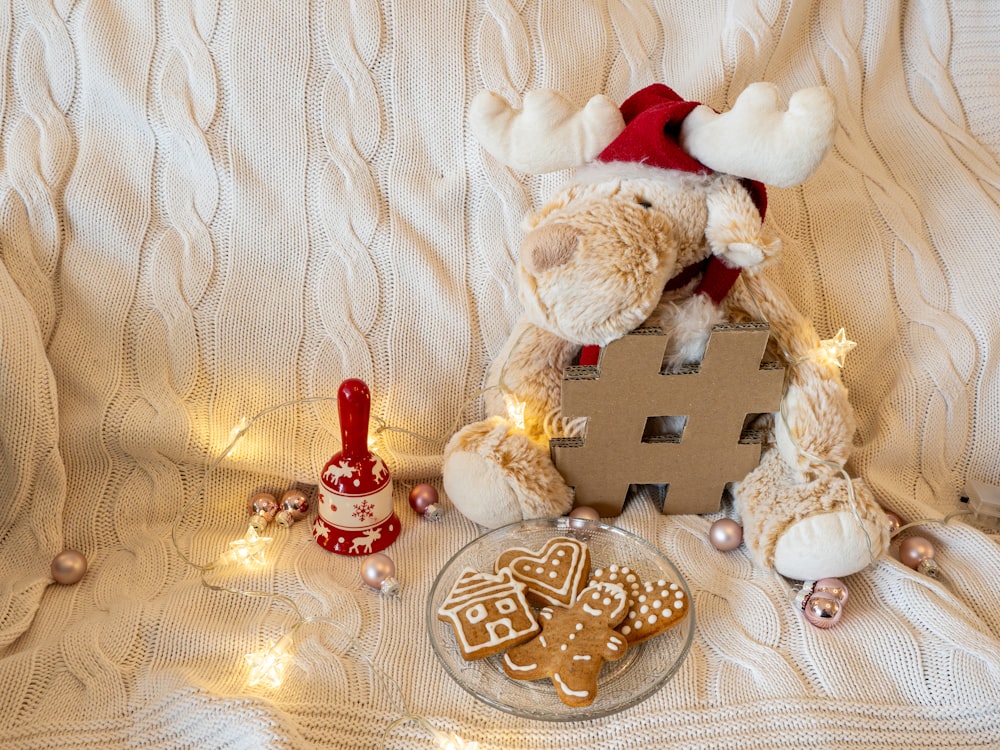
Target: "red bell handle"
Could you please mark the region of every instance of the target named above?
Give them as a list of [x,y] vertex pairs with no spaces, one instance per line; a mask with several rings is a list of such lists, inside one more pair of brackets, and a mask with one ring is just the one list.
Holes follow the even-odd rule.
[[338,410],[340,422],[343,456],[353,458],[362,458],[368,455],[368,432],[370,412],[370,393],[366,384],[361,379],[348,379],[341,384],[338,391]]

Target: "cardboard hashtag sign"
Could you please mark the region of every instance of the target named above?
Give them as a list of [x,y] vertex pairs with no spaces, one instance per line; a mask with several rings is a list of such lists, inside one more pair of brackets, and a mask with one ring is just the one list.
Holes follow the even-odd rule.
[[[664,513],[717,513],[726,484],[741,479],[760,462],[760,436],[744,430],[748,416],[779,410],[785,372],[776,362],[761,362],[770,332],[766,323],[721,324],[713,329],[701,364],[675,373],[660,373],[667,338],[659,328],[640,329],[604,347],[598,365],[567,368],[562,385],[562,410],[565,417],[587,416],[586,432],[582,438],[556,438],[550,444],[553,460],[567,483],[575,488],[575,505],[595,507],[604,517],[620,514],[631,484],[667,484]],[[650,417],[685,417],[681,434],[644,437]]]

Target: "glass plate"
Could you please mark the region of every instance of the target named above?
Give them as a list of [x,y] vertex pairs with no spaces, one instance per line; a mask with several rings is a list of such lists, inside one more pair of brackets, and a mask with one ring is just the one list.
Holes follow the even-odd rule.
[[[470,694],[489,705],[524,718],[552,721],[582,721],[609,715],[638,704],[662,687],[678,670],[689,650],[694,630],[693,602],[688,586],[675,566],[658,550],[640,537],[617,527],[594,521],[563,517],[523,521],[489,532],[467,545],[454,555],[437,577],[429,594],[426,613],[426,624],[434,651],[451,677]],[[663,634],[630,648],[622,659],[604,664],[598,683],[598,696],[590,706],[579,708],[567,706],[559,699],[550,680],[522,681],[509,678],[502,668],[502,654],[469,662],[462,659],[451,624],[437,619],[437,612],[460,574],[466,568],[492,573],[495,559],[504,551],[513,547],[540,549],[547,540],[560,536],[575,538],[586,542],[591,552],[591,570],[613,564],[628,565],[643,580],[666,579],[683,587],[692,606],[683,622]]]

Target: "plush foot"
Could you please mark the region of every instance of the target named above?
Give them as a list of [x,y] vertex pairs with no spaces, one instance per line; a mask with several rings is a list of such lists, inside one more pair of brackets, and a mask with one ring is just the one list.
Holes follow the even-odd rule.
[[866,568],[888,549],[889,523],[862,479],[851,480],[854,492],[853,505],[849,497],[846,480],[840,475],[828,476],[805,482],[799,481],[774,449],[766,451],[760,465],[735,487],[736,508],[744,523],[744,540],[756,563],[793,580],[815,580],[825,577],[842,577]]
[[533,441],[501,418],[496,417],[464,427],[454,435],[445,448],[443,470],[443,483],[445,491],[453,505],[470,520],[488,528],[495,528],[524,519],[563,515],[572,508],[572,493],[552,463],[547,448]]

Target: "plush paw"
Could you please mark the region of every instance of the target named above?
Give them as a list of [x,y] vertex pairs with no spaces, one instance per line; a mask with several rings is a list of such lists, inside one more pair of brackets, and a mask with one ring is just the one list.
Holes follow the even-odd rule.
[[811,481],[799,481],[775,449],[770,449],[763,457],[760,464],[735,487],[736,510],[743,519],[745,543],[758,565],[774,569],[787,578],[798,580],[814,580],[825,577],[842,577],[866,568],[888,549],[888,521],[863,480],[852,479],[853,494],[848,491],[847,481],[840,475],[824,476]]
[[843,577],[868,567],[881,553],[882,528],[888,529],[888,522],[881,526],[870,519],[860,519],[848,508],[806,517],[792,524],[778,538],[774,546],[773,565],[776,571],[787,578],[798,580],[816,580],[827,577]]
[[755,244],[747,242],[738,242],[727,245],[721,254],[730,265],[742,268],[752,267],[758,265],[764,261],[765,257],[764,252],[760,247]]
[[564,515],[572,506],[572,494],[550,459],[547,447],[532,440],[500,417],[468,425],[452,437],[445,449],[443,469],[443,483],[445,491],[454,506],[470,520],[488,528],[495,528],[524,519]]

